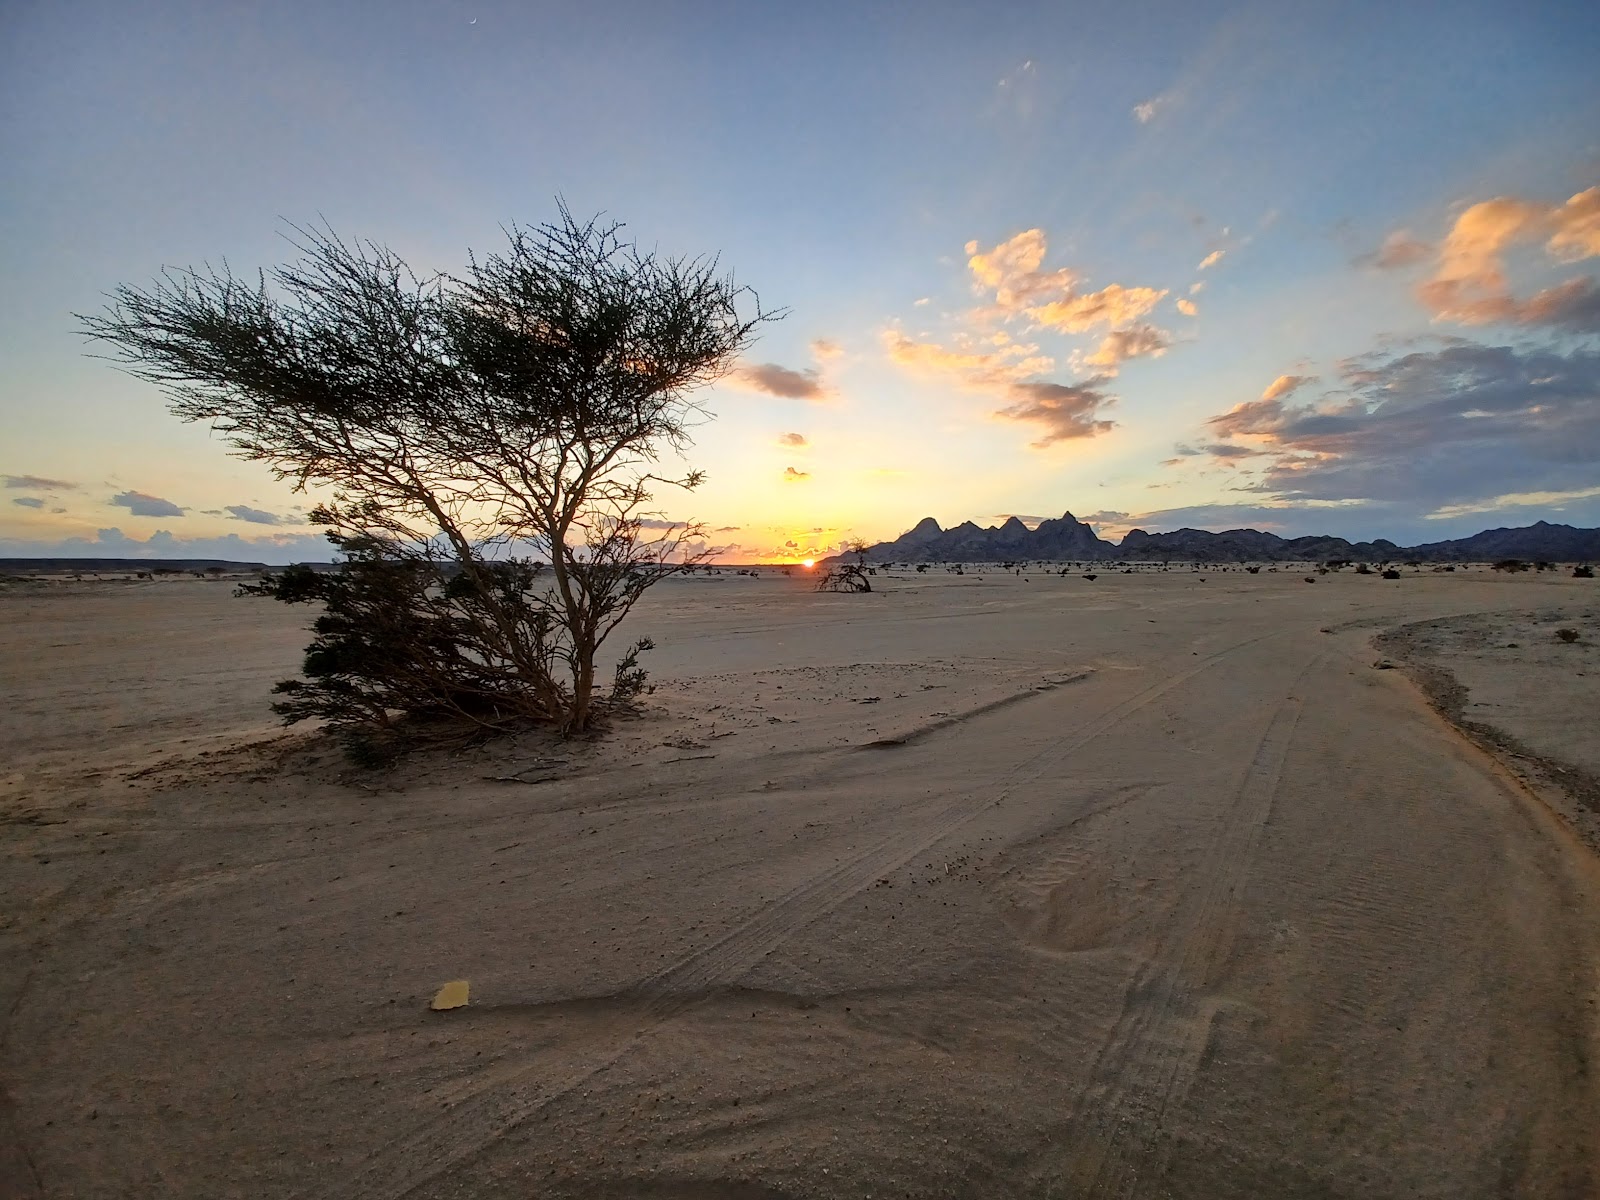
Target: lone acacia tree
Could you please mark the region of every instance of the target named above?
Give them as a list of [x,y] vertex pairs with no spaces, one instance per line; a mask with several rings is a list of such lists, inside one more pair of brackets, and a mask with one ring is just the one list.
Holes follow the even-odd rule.
[[168,270],[150,288],[118,287],[102,315],[78,317],[87,336],[116,347],[115,362],[164,388],[175,416],[222,432],[243,458],[265,462],[278,478],[332,492],[311,515],[347,557],[341,578],[279,577],[254,590],[286,600],[324,602],[303,680],[278,685],[291,698],[275,706],[288,722],[316,715],[348,728],[390,725],[397,716],[422,715],[495,730],[548,720],[570,733],[586,730],[607,701],[638,689],[637,644],[623,658],[612,695],[596,695],[596,654],[647,588],[705,557],[700,525],[665,525],[650,506],[658,484],[694,489],[703,476],[656,474],[661,451],[685,449],[701,409],[695,393],[727,372],[762,322],[778,318],[709,259],[664,258],[622,239],[616,223],[575,221],[563,204],[558,222],[507,230],[508,246],[455,275],[420,277],[394,252],[373,242],[345,242],[329,230],[296,230],[300,260],[243,281],[224,269]]

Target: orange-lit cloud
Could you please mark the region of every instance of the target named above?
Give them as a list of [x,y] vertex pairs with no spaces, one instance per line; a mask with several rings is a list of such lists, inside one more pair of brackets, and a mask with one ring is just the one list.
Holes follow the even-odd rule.
[[1032,444],[1037,449],[1065,440],[1093,436],[1113,428],[1115,423],[1098,417],[1099,411],[1115,399],[1101,388],[1111,375],[1106,372],[1075,386],[1037,378],[1054,367],[1054,359],[1037,353],[1033,345],[1011,341],[998,335],[988,343],[998,347],[987,351],[972,349],[953,351],[934,344],[916,342],[897,330],[885,334],[885,344],[892,362],[923,374],[941,376],[962,387],[988,393],[1008,402],[993,414],[1004,419],[1042,424],[1047,434]]
[[1176,302],[1176,306],[1180,313],[1187,316],[1193,317],[1197,315],[1198,310],[1196,305],[1192,301],[1185,298],[1179,298]]
[[798,470],[791,466],[785,469],[783,477],[786,482],[798,482],[811,478],[810,473]]
[[1222,249],[1217,249],[1209,253],[1197,266],[1197,270],[1205,270],[1219,262],[1225,255],[1226,251]]
[[794,432],[787,432],[780,435],[777,440],[778,445],[788,448],[803,449],[809,446],[808,440],[801,434]]
[[815,359],[821,363],[826,363],[841,357],[844,349],[830,339],[814,339],[810,344],[810,349]]
[[[1117,366],[1130,358],[1159,355],[1172,344],[1168,333],[1141,321],[1169,292],[1165,289],[1111,283],[1096,291],[1078,292],[1079,275],[1069,268],[1043,269],[1049,242],[1041,229],[1025,230],[985,252],[976,241],[967,243],[968,266],[978,291],[994,293],[994,309],[975,312],[974,317],[998,315],[1007,319],[1020,319],[1029,329],[1076,335],[1100,329],[1108,330],[1095,350],[1074,353],[1074,364],[1115,374]],[[1050,369],[1051,364],[1043,360],[1024,369],[1007,363],[1005,381],[1012,382]],[[988,372],[993,383],[992,363],[944,363],[945,368]],[[991,343],[999,347],[1005,344],[996,338]]]
[[1127,329],[1115,330],[1105,336],[1094,351],[1087,355],[1074,358],[1075,365],[1103,368],[1105,375],[1115,375],[1121,362],[1138,357],[1159,357],[1171,346],[1171,339],[1166,332],[1148,324],[1140,324]]
[[1268,401],[1278,399],[1289,394],[1312,380],[1316,377],[1310,376],[1285,374],[1277,377],[1262,393],[1261,400]]
[[1066,333],[1086,332],[1100,325],[1123,326],[1138,319],[1150,311],[1167,293],[1166,289],[1159,290],[1146,287],[1128,287],[1112,284],[1096,292],[1063,298],[1026,310],[1028,316],[1040,326]]
[[1072,295],[1078,276],[1067,267],[1047,272],[1040,271],[1047,249],[1047,240],[1043,230],[1035,228],[1017,234],[988,251],[980,251],[978,241],[967,242],[968,266],[979,288],[995,292],[995,304],[1003,311],[1020,311],[1034,304]]
[[989,349],[982,349],[970,343],[961,349],[952,350],[934,343],[918,342],[898,331],[888,331],[883,338],[891,361],[902,367],[925,374],[941,375],[952,378],[965,386],[986,389],[1006,386],[1052,369],[1055,365],[1054,358],[1037,353],[1037,347],[1011,340],[1002,334],[988,340]]
[[1600,329],[1600,291],[1591,278],[1577,277],[1543,289],[1524,300],[1513,295],[1505,273],[1505,255],[1516,244],[1542,241],[1548,257],[1567,264],[1600,254],[1600,188],[1592,188],[1571,197],[1563,204],[1549,206],[1505,196],[1473,204],[1459,215],[1441,245],[1435,270],[1417,289],[1418,300],[1438,319],[1465,324],[1509,323],[1565,325],[1584,330]]
[[1547,244],[1547,251],[1561,262],[1573,262],[1588,257],[1600,256],[1600,185],[1572,196],[1566,203],[1551,214],[1550,220],[1554,231]]

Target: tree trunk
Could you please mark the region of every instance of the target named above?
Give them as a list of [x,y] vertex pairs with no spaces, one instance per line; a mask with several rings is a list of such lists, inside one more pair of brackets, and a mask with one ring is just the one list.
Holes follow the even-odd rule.
[[565,728],[565,733],[572,734],[584,732],[588,726],[591,711],[595,668],[593,646],[584,645],[576,648],[573,663],[573,689],[572,702]]

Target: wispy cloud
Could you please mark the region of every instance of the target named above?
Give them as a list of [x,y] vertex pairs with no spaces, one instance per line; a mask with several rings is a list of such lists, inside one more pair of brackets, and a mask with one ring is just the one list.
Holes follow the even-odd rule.
[[801,471],[792,466],[785,468],[783,477],[786,482],[796,482],[805,480],[811,477],[809,472]]
[[227,505],[223,509],[231,518],[255,524],[268,525],[293,524],[298,522],[291,519],[282,517],[277,514],[245,505]]
[[1435,251],[1432,245],[1415,237],[1407,230],[1401,229],[1388,234],[1378,249],[1357,261],[1385,270],[1403,269],[1426,260]]
[[1191,300],[1184,298],[1179,298],[1176,302],[1176,306],[1179,312],[1187,316],[1193,317],[1197,316],[1198,311],[1197,307]]
[[32,475],[6,475],[0,476],[5,488],[44,491],[76,490],[80,487],[77,483]]
[[1226,250],[1222,249],[1217,249],[1212,251],[1201,260],[1197,266],[1197,270],[1205,270],[1217,264],[1226,255]]
[[986,392],[1008,402],[993,414],[1007,420],[1035,423],[1046,428],[1045,436],[1031,444],[1037,449],[1071,438],[1090,437],[1115,427],[1113,422],[1100,418],[1099,411],[1115,401],[1102,387],[1109,377],[1103,374],[1073,386],[1038,377],[1055,366],[1051,357],[1039,354],[1036,346],[1005,340],[986,349],[968,348],[954,351],[935,344],[917,342],[893,330],[885,338],[891,360],[913,371],[943,377],[965,388]]
[[778,436],[777,444],[787,448],[806,448],[809,444],[807,439],[802,435],[796,432],[786,432]]
[[41,509],[45,507],[46,501],[40,498],[32,497],[17,497],[12,500],[13,505],[35,509]]
[[1263,392],[1260,398],[1265,401],[1275,400],[1287,395],[1313,381],[1313,376],[1284,374],[1277,377]]

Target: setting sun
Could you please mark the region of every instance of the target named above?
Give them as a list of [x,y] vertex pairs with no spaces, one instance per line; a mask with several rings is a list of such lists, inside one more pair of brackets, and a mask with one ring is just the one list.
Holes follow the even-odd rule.
[[801,565],[806,568],[811,568],[814,566],[815,560],[810,558],[803,560]]

